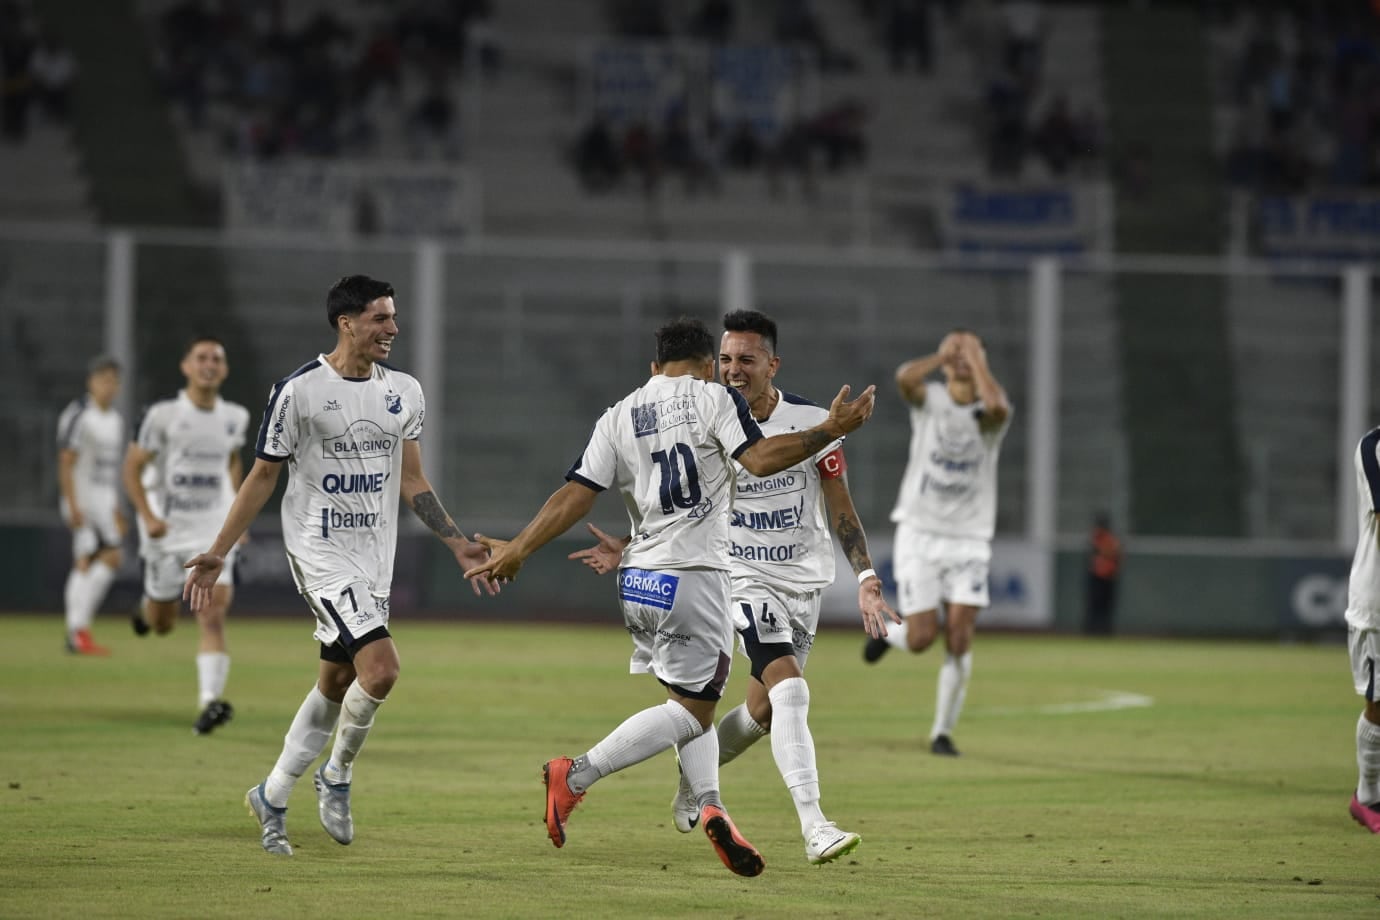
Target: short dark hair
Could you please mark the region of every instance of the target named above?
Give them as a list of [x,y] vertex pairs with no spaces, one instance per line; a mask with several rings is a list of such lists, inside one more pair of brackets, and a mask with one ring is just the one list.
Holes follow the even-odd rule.
[[656,331],[656,362],[661,365],[675,361],[700,359],[712,360],[715,353],[714,338],[705,325],[698,319],[683,316],[659,327]]
[[198,345],[204,343],[209,343],[220,346],[225,351],[225,344],[219,337],[212,335],[206,334],[204,335],[195,335],[187,341],[183,354],[184,359]]
[[88,361],[87,372],[88,377],[107,371],[121,372],[121,365],[115,357],[109,354],[99,354]]
[[761,336],[768,351],[775,355],[778,335],[776,322],[765,314],[755,310],[736,310],[723,315],[723,326],[725,331],[755,333]]
[[338,320],[341,315],[357,316],[373,301],[383,297],[393,297],[395,292],[391,284],[362,275],[351,275],[340,278],[330,289],[327,298],[328,321],[332,329],[338,329]]

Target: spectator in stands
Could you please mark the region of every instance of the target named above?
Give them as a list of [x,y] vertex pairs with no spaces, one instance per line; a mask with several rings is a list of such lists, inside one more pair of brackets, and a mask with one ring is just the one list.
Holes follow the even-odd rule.
[[933,55],[929,0],[887,0],[883,27],[893,71],[900,72],[904,70],[908,58],[914,56],[917,69],[923,76],[932,73]]
[[1041,3],[1037,0],[1005,0],[1002,10],[1004,33],[1004,54],[1007,67],[1029,86],[1038,80],[1041,70],[1042,45],[1046,27]]
[[599,192],[612,188],[620,181],[623,169],[620,153],[608,120],[600,114],[596,113],[577,140],[574,152],[575,168],[586,191]]
[[1044,161],[1050,172],[1056,176],[1064,176],[1078,158],[1085,154],[1079,147],[1078,131],[1066,94],[1059,93],[1052,101],[1039,121],[1033,133],[1033,147]]
[[800,44],[809,48],[819,69],[823,71],[856,69],[858,63],[849,56],[836,49],[827,36],[812,5],[812,0],[777,0],[776,7],[774,35],[777,41],[787,44]]
[[13,9],[6,14],[7,27],[0,35],[0,133],[7,142],[16,143],[24,141],[28,130],[30,105],[33,97],[34,85],[31,63],[34,52],[33,25],[31,20]]
[[434,77],[426,93],[414,107],[408,119],[408,131],[411,155],[418,159],[426,157],[433,147],[439,150],[441,156],[448,160],[458,159],[460,155],[459,128],[454,105],[448,87],[440,77]]
[[631,124],[624,135],[622,150],[622,159],[625,164],[640,176],[642,189],[645,194],[651,194],[659,184],[661,165],[659,158],[657,140],[646,121],[639,119]]
[[716,173],[708,145],[695,129],[685,109],[681,106],[670,115],[662,140],[661,159],[669,169],[681,175],[686,193],[693,196],[702,190],[715,191],[718,186]]
[[378,87],[384,86],[395,101],[400,97],[402,88],[401,49],[395,28],[389,22],[376,25],[367,42],[364,52],[355,69],[355,88],[359,96],[366,98]]
[[989,86],[986,101],[986,111],[989,172],[995,176],[1019,177],[1023,167],[1027,144],[1027,116],[1030,86],[1008,65]]
[[40,41],[31,60],[30,67],[36,90],[38,102],[45,115],[52,121],[65,121],[69,115],[71,88],[77,76],[77,63],[69,48],[49,31]]

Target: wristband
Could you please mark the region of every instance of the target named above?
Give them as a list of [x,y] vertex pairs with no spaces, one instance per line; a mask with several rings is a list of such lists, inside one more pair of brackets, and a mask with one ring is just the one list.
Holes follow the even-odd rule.
[[872,568],[868,568],[857,575],[857,580],[860,585],[868,579],[876,576],[876,571]]

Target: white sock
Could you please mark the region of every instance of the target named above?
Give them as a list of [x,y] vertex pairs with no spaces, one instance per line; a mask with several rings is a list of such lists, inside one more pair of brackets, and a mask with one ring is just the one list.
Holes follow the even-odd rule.
[[70,570],[64,588],[64,604],[66,628],[69,634],[73,633],[83,627],[79,622],[82,599],[85,595],[87,576],[86,572],[74,568]]
[[763,727],[752,718],[745,703],[739,705],[724,715],[720,720],[717,727],[718,745],[718,764],[722,765],[730,762],[753,744],[768,734],[769,730]]
[[712,805],[722,808],[719,786],[719,775],[718,768],[722,757],[720,742],[716,730],[706,730],[697,736],[677,744],[677,755],[680,761],[682,778],[690,791],[692,799],[700,809]]
[[329,739],[341,709],[341,704],[328,699],[314,686],[299,709],[284,739],[284,746],[276,764],[264,782],[264,794],[266,802],[276,808],[285,807],[295,783],[318,757]]
[[930,736],[932,740],[940,735],[951,735],[958,721],[964,702],[968,682],[971,671],[972,652],[968,651],[961,656],[947,654],[938,674],[935,718]]
[[197,654],[196,661],[198,676],[198,708],[203,708],[212,701],[221,699],[228,676],[230,658],[226,652],[202,652]]
[[334,746],[324,770],[324,776],[329,782],[338,784],[349,783],[351,779],[353,761],[362,748],[373,725],[375,713],[385,700],[374,698],[364,691],[357,680],[349,686],[342,703]]
[[88,629],[101,605],[116,573],[110,566],[100,560],[94,560],[87,568],[84,583],[80,585],[76,595],[77,601],[75,616],[76,622],[75,629]]
[[1363,713],[1358,720],[1356,734],[1357,759],[1359,778],[1356,794],[1359,801],[1365,805],[1373,805],[1380,801],[1380,726],[1370,722]]
[[793,677],[780,682],[770,690],[768,695],[773,707],[771,741],[775,761],[795,804],[803,833],[807,834],[816,825],[826,820],[820,808],[820,795],[814,743],[807,722],[810,697],[808,685],[803,678]]
[[698,721],[679,703],[669,701],[663,704],[640,711],[627,719],[584,755],[577,759],[568,776],[568,785],[573,792],[580,794],[600,778],[640,762],[675,745],[691,739],[705,731]]
[[903,617],[903,623],[899,624],[887,621],[883,624],[887,627],[886,641],[891,647],[902,651],[908,651],[907,637],[908,627],[908,617]]

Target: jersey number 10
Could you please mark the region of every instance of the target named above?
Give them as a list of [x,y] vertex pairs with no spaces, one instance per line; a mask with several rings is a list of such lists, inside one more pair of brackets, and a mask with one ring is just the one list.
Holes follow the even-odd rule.
[[672,514],[675,508],[689,509],[698,506],[701,500],[701,490],[694,455],[689,445],[677,442],[672,450],[652,452],[651,458],[658,466],[660,473],[660,499],[661,509],[664,514]]

